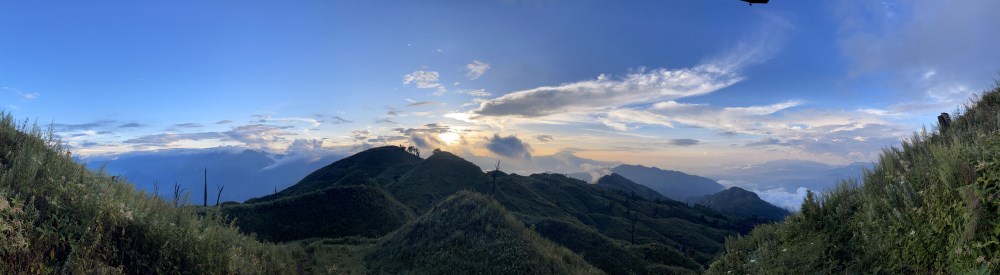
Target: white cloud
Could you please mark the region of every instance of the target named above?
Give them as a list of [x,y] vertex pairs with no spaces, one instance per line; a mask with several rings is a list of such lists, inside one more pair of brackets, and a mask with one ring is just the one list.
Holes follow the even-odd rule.
[[807,193],[808,189],[804,187],[798,187],[795,192],[789,192],[782,188],[766,190],[750,190],[756,193],[763,200],[775,205],[791,211],[798,211]]
[[460,90],[459,93],[466,94],[471,96],[480,97],[485,97],[493,95],[484,89],[478,89],[476,90]]
[[417,88],[426,89],[440,88],[443,85],[439,83],[439,73],[435,71],[430,71],[418,70],[404,76],[403,79],[403,84],[408,85],[412,83],[416,85]]
[[482,103],[475,114],[482,116],[542,117],[562,113],[582,113],[600,111],[631,104],[645,103],[660,100],[667,100],[706,94],[731,85],[743,79],[730,72],[718,72],[708,66],[700,66],[695,68],[675,70],[659,69],[630,74],[619,80],[613,80],[603,74],[596,79],[565,84],[557,86],[547,86],[511,93]]
[[490,64],[482,62],[477,60],[473,60],[472,63],[466,65],[466,75],[470,80],[474,80],[480,78],[486,71],[490,69]]

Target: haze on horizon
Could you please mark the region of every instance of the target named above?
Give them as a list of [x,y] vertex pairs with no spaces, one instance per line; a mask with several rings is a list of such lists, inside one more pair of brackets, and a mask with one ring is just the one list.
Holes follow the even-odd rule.
[[417,145],[427,153],[437,147],[460,155],[517,161],[564,152],[599,161],[632,163],[697,173],[782,159],[807,160],[837,165],[873,161],[879,151],[931,123],[939,112],[952,112],[995,79],[1000,51],[996,51],[999,2],[986,0],[940,1],[778,1],[750,7],[737,0],[690,1],[495,1],[395,1],[361,2],[173,1],[169,3],[127,2],[97,6],[87,2],[44,3],[0,2],[0,109],[53,126],[76,156],[89,157],[183,148],[248,148],[289,155],[345,154],[380,145]]

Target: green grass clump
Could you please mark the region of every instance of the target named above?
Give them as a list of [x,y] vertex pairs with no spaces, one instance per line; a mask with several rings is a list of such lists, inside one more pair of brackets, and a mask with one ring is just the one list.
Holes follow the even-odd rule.
[[83,273],[171,274],[188,273],[213,274],[279,274],[295,272],[302,252],[292,247],[265,244],[240,233],[235,227],[225,224],[217,213],[198,215],[191,207],[180,207],[134,189],[133,185],[99,171],[93,172],[73,161],[51,132],[45,133],[38,127],[27,122],[17,123],[7,112],[0,112],[0,274]]
[[801,212],[786,219],[783,223],[757,227],[750,235],[728,239],[725,254],[711,265],[709,273],[766,274],[852,273],[928,274],[933,273],[986,273],[1000,269],[1000,85],[967,105],[950,126],[933,132],[919,131],[899,146],[885,149],[873,169],[864,173],[860,184],[855,180],[845,180],[837,188],[819,196],[810,193],[803,203]]

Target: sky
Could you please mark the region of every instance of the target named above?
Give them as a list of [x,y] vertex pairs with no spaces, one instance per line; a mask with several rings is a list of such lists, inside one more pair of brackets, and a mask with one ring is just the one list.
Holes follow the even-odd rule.
[[932,128],[938,113],[956,111],[975,94],[993,86],[1000,66],[998,0],[918,1],[904,0],[780,1],[751,6],[736,0],[672,1],[458,0],[436,1],[0,1],[0,108],[13,115],[50,126],[76,156],[88,157],[182,148],[248,148],[289,155],[348,153],[383,145],[414,145],[428,153],[436,147],[464,156],[517,161],[568,152],[589,159],[647,165],[695,173],[782,159],[809,160],[834,165],[874,161],[880,151],[923,127]]

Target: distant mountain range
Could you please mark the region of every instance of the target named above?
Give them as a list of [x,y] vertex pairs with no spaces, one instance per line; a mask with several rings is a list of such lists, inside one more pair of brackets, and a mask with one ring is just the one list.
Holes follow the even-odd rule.
[[715,193],[724,190],[724,186],[711,179],[703,177],[691,175],[681,172],[669,170],[665,170],[654,167],[647,167],[640,165],[626,165],[615,166],[611,171],[640,184],[644,185],[654,190],[667,197],[675,200],[684,201],[689,198],[707,195]]
[[255,150],[213,148],[215,149],[188,149],[151,152],[138,152],[112,156],[95,157],[84,159],[88,168],[97,170],[102,167],[111,175],[122,175],[141,189],[152,193],[154,182],[159,182],[159,196],[172,196],[172,189],[175,182],[191,194],[190,201],[201,205],[203,197],[205,170],[207,168],[209,203],[214,204],[219,186],[225,186],[221,196],[222,201],[243,201],[249,198],[273,193],[289,186],[313,171],[344,157],[335,155],[302,157],[272,154]]

